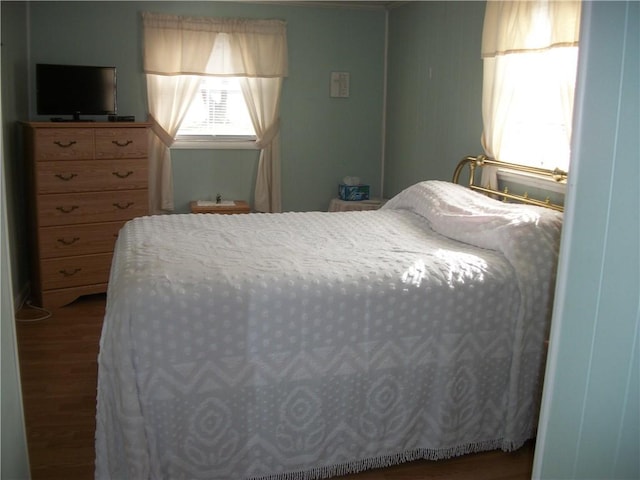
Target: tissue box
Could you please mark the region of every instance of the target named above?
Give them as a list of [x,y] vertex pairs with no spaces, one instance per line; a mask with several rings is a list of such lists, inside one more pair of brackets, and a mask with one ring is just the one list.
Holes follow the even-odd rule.
[[339,186],[339,198],[342,200],[350,201],[354,201],[369,200],[369,185],[362,184],[354,185],[348,185],[341,183]]

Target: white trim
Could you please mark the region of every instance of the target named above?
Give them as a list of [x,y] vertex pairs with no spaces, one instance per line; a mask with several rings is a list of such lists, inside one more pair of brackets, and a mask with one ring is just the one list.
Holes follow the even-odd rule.
[[562,194],[565,194],[566,190],[566,184],[532,174],[521,172],[514,172],[501,169],[498,169],[497,174],[499,180],[504,180],[516,183],[520,185],[537,188]]
[[303,7],[338,8],[345,9],[379,10],[393,8],[399,3],[407,3],[401,2],[377,0],[356,0],[352,1],[346,0],[321,1],[307,0],[225,0],[228,1],[240,1],[251,4],[257,4],[280,5]]
[[187,150],[191,149],[204,150],[259,150],[256,144],[255,140],[177,140],[172,144],[171,149],[176,150]]
[[380,189],[380,197],[384,199],[384,184],[385,172],[386,150],[386,124],[387,120],[386,115],[387,111],[388,67],[388,47],[389,25],[389,11],[386,9],[385,14],[384,50],[383,65],[383,90],[382,115],[381,138],[381,166]]
[[[591,47],[592,3],[586,2],[581,11],[581,36],[574,102],[570,165],[573,174],[567,179],[570,186],[566,194],[556,280],[549,336],[549,345],[544,373],[543,388],[538,423],[536,443],[531,476],[532,480],[541,480],[552,406],[556,395],[555,384],[558,374],[558,365],[560,353],[560,347],[564,326],[568,283],[573,280],[569,277],[571,258],[570,250],[575,232],[575,205],[577,201],[575,184],[579,175],[583,142],[582,137],[584,130],[584,94],[586,77]],[[575,450],[566,454],[574,459],[578,456]]]

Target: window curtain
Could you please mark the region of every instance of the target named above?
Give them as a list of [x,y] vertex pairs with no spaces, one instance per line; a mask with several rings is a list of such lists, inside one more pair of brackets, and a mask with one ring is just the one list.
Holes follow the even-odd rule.
[[256,133],[258,146],[261,150],[259,161],[254,198],[254,209],[261,212],[281,212],[281,195],[279,149],[279,107],[282,78],[241,78],[240,83]]
[[147,74],[147,87],[149,111],[149,117],[153,134],[150,140],[149,171],[149,212],[155,214],[174,210],[173,197],[173,181],[170,148],[174,141],[175,136],[190,104],[200,85],[200,78],[196,76],[166,76]]
[[[482,103],[483,131],[481,140],[485,153],[490,157],[508,162],[568,170],[568,167],[580,17],[580,1],[488,1],[486,5],[481,52],[483,60],[483,92]],[[495,172],[486,171],[482,180],[483,184],[496,185]],[[549,152],[553,152],[553,158],[549,158]],[[548,103],[539,100],[548,99]]]
[[187,110],[198,89],[199,77],[203,75],[243,77],[243,90],[256,131],[257,144],[261,151],[256,183],[255,208],[259,211],[281,211],[279,140],[279,104],[282,79],[288,72],[286,32],[286,23],[279,20],[260,20],[178,16],[143,12],[144,63],[147,80],[149,112],[154,134],[151,141],[150,178],[150,212],[155,213],[173,210],[173,196],[170,147]]

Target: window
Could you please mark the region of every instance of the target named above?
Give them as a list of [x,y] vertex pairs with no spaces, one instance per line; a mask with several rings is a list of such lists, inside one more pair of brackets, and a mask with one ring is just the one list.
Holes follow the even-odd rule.
[[580,6],[580,1],[549,2],[544,0],[532,0],[528,2],[491,1],[486,4],[482,46],[482,55],[484,64],[483,95],[483,147],[489,156],[507,162],[551,169],[559,168],[568,172],[569,167],[573,104],[577,68]]
[[177,133],[176,139],[178,146],[187,147],[187,143],[218,142],[252,142],[256,140],[255,131],[237,77],[211,77],[203,76],[199,89],[193,100]]
[[[288,71],[286,22],[282,20],[208,17],[187,17],[147,12],[143,12],[143,68],[147,81],[147,99],[153,135],[150,142],[150,176],[149,194],[150,212],[155,213],[174,210],[171,165],[171,148],[235,148],[226,144],[190,140],[176,146],[181,127],[197,135],[181,135],[192,139],[203,133],[209,139],[227,139],[230,131],[252,141],[242,141],[239,147],[260,150],[254,200],[254,210],[265,212],[281,211],[279,137],[280,116],[279,111],[282,82]],[[257,129],[255,136],[242,136],[246,131],[230,129],[228,123],[235,124],[240,107],[233,100],[241,90],[228,85],[199,88],[204,77],[228,78],[238,77],[251,118]],[[183,126],[186,111],[191,120]],[[190,107],[196,110],[191,115]]]
[[503,126],[500,159],[509,162],[550,169],[559,168],[565,171],[569,169],[573,93],[577,66],[577,47],[553,48],[542,52],[529,52],[506,55],[502,60],[505,64],[503,83],[512,93],[509,99],[508,113]]

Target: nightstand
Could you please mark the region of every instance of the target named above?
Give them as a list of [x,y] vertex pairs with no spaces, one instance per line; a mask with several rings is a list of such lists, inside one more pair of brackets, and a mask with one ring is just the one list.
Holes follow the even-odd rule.
[[248,202],[241,200],[234,201],[225,201],[221,203],[217,203],[213,201],[194,201],[190,202],[190,207],[191,213],[203,213],[226,214],[246,214],[250,213],[250,208]]
[[328,212],[351,211],[378,210],[387,201],[383,199],[375,199],[355,201],[349,201],[341,200],[337,198],[333,198],[330,202]]

